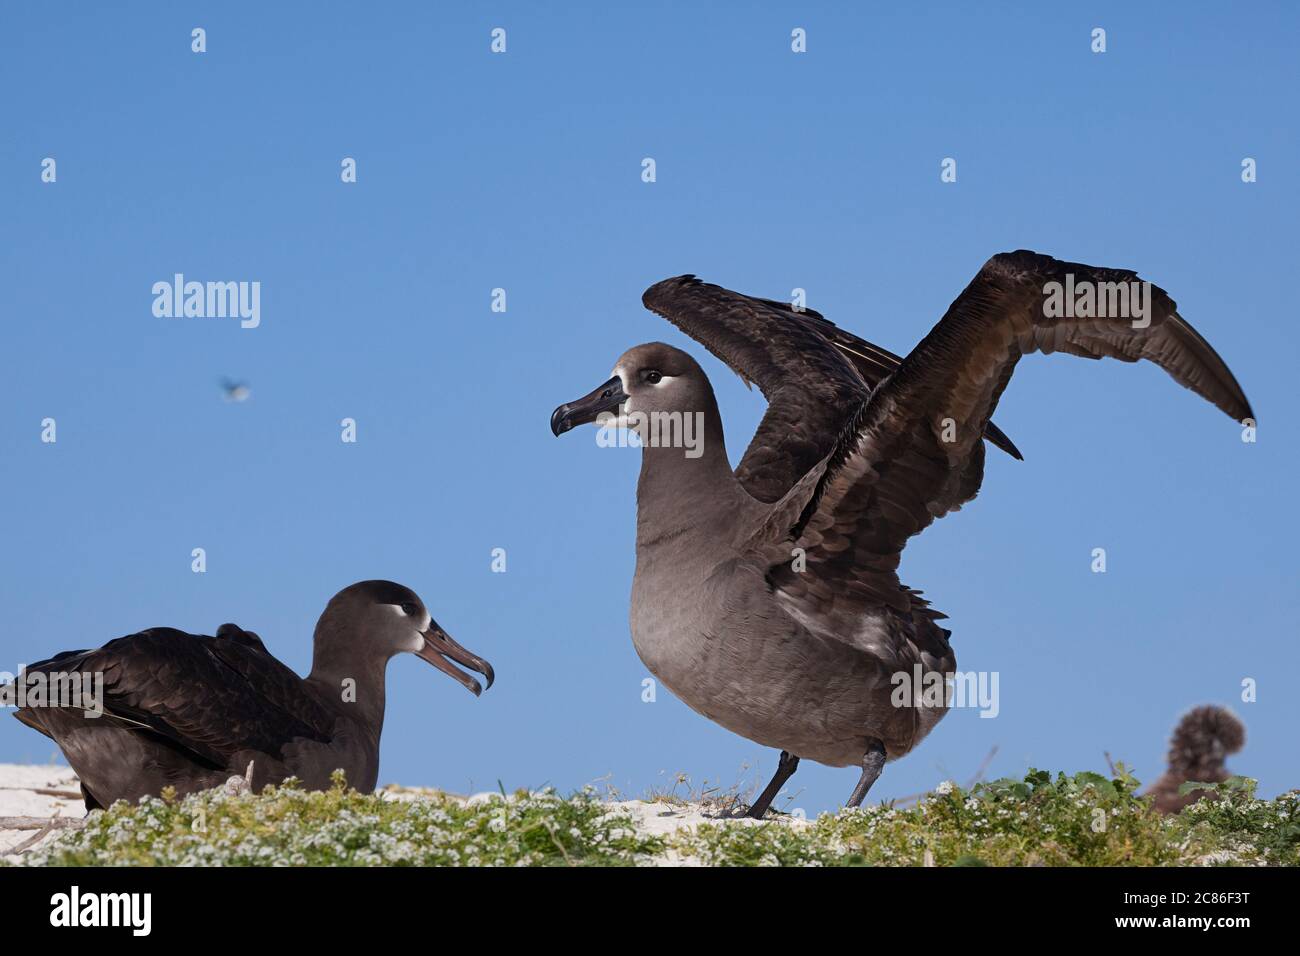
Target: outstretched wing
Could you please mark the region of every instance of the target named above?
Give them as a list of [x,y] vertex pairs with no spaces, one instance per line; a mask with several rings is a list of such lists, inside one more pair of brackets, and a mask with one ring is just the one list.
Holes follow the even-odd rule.
[[643,294],[643,303],[706,347],[746,381],[756,383],[768,402],[768,409],[735,474],[749,493],[762,501],[776,501],[829,452],[845,420],[871,389],[843,354],[812,329],[791,319],[795,314],[789,305],[739,294],[686,275],[658,282]]
[[[860,402],[902,362],[897,355],[845,332],[813,310],[794,311],[792,304],[740,294],[686,275],[660,281],[643,294],[643,303],[709,349],[748,383],[756,383],[770,405],[735,474],[745,489],[760,501],[775,502],[834,448],[836,438]],[[1019,459],[1020,454],[1001,431],[990,424],[988,439]]]
[[1063,262],[1024,250],[992,257],[932,330],[861,408],[824,464],[824,472],[795,523],[793,536],[806,555],[806,568],[799,574],[786,565],[774,565],[768,577],[793,610],[850,620],[868,606],[889,606],[902,613],[914,610],[912,594],[901,587],[896,571],[906,540],[977,494],[983,477],[984,450],[980,438],[1021,355],[1062,351],[1088,358],[1114,357],[1126,362],[1148,359],[1236,420],[1254,418],[1248,401],[1221,357],[1177,314],[1175,303],[1160,288],[1147,284],[1145,317],[1098,316],[1095,298],[1091,317],[1069,317],[1057,291],[1085,289],[1084,282],[1109,297],[1113,289],[1103,283],[1140,283],[1134,272]]
[[[868,342],[838,327],[813,310],[795,314],[796,320],[815,330],[849,359],[872,391],[903,362],[902,358],[886,349]],[[990,421],[985,426],[984,437],[992,444],[1018,460],[1023,460],[1022,454],[1000,428]]]
[[27,672],[75,672],[103,676],[104,711],[112,718],[163,737],[213,766],[225,766],[228,756],[249,749],[278,757],[287,743],[302,738],[325,742],[331,738],[333,715],[301,692],[301,679],[263,649],[256,636],[229,625],[219,638],[197,636],[169,628],[154,628],[108,642],[99,649],[60,655],[27,668]]

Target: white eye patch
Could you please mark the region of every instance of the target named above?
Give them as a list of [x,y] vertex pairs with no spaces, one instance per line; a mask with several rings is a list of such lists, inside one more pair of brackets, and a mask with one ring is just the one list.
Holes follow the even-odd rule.
[[427,631],[431,623],[431,617],[427,611],[422,612],[419,618],[408,616],[399,604],[385,604],[380,606],[387,608],[398,617],[409,620],[418,631]]
[[[628,374],[622,365],[615,367],[610,374],[619,378],[623,386],[624,393],[628,395],[629,391],[627,384],[628,380]],[[641,379],[638,383],[644,386],[657,387],[661,387],[677,377],[660,372],[660,381],[652,383]]]

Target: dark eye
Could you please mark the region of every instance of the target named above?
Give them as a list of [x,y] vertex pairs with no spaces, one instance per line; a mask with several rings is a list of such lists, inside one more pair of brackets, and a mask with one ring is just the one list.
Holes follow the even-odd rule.
[[417,606],[411,603],[403,603],[400,607],[404,614],[411,616],[415,616],[417,613]]
[[662,379],[662,374],[656,370],[650,370],[644,373],[644,380],[651,385],[659,383]]

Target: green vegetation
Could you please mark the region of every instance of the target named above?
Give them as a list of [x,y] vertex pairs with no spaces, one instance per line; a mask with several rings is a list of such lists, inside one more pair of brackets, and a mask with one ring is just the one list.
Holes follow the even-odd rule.
[[[1198,785],[1214,793],[1174,818],[1159,816],[1136,791],[1138,782],[1121,767],[1112,779],[1088,771],[1069,776],[1032,770],[1023,780],[1005,779],[978,784],[968,792],[948,782],[911,807],[874,806],[804,821],[786,817],[759,823],[717,820],[661,837],[639,832],[629,810],[599,799],[590,788],[565,800],[552,792],[504,794],[470,802],[435,792],[360,795],[339,781],[328,793],[306,793],[290,782],[256,796],[213,791],[177,799],[151,799],[135,807],[122,803],[91,817],[83,828],[61,833],[23,858],[24,865],[633,865],[676,861],[708,865],[1085,865],[1089,866],[1242,865],[1300,865],[1300,791],[1267,801],[1254,798],[1254,782],[1239,777],[1218,785]],[[663,801],[645,806],[661,813]]]
[[629,864],[660,849],[656,843],[636,837],[629,819],[608,814],[603,802],[587,794],[564,800],[552,793],[510,795],[469,804],[458,798],[432,792],[414,799],[390,799],[349,790],[339,774],[329,792],[304,792],[292,780],[256,795],[232,795],[217,789],[176,799],[147,799],[136,807],[120,802],[27,855],[24,865],[265,865],[322,866],[418,865],[477,866]]
[[1153,813],[1147,800],[1134,794],[1139,783],[1121,767],[1113,780],[1088,771],[1069,776],[1032,770],[1023,780],[1006,778],[976,785],[970,792],[946,783],[911,808],[872,806],[856,812],[824,815],[804,829],[770,826],[748,830],[725,826],[700,826],[690,843],[694,855],[710,865],[792,865],[1033,866],[1297,865],[1300,861],[1300,793],[1292,792],[1272,801],[1254,800],[1253,783],[1237,777],[1221,785],[1201,784],[1219,798],[1202,800],[1176,818]]

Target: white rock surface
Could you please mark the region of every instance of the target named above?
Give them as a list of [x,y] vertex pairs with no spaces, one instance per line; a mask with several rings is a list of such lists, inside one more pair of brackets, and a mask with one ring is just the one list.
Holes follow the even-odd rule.
[[[632,817],[639,831],[648,836],[666,836],[684,828],[693,828],[703,823],[733,826],[755,826],[759,821],[742,817],[720,816],[715,809],[699,804],[689,803],[646,802],[633,800],[613,802],[609,805],[612,811],[620,811]],[[793,827],[804,827],[808,825],[807,819],[792,815],[769,815],[765,822],[780,822]]]
[[[76,775],[69,767],[62,765],[26,765],[0,764],[0,817],[62,817],[81,818],[86,814]],[[35,835],[37,830],[0,828],[0,855]],[[76,796],[62,796],[40,791],[52,791]]]

